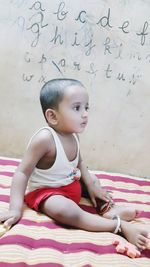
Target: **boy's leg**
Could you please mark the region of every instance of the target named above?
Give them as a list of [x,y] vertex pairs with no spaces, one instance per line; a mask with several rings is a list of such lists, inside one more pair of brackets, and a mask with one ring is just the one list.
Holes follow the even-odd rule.
[[114,217],[116,215],[118,215],[122,220],[127,221],[131,221],[135,219],[140,213],[139,211],[132,207],[127,206],[126,208],[126,206],[122,206],[114,205],[111,209],[102,216],[109,219],[110,219]]
[[[75,202],[60,195],[55,195],[50,197],[43,202],[41,206],[41,211],[45,214],[57,221],[61,223],[75,227],[79,229],[83,229],[88,231],[101,232],[114,232],[114,231],[116,227],[116,220],[109,219],[99,216],[91,214],[81,209]],[[135,229],[135,226],[131,224],[128,222],[122,221],[121,224],[122,231],[124,236],[126,237],[128,241],[135,245],[139,248],[144,249],[146,248],[146,243],[149,239],[147,238],[148,234],[148,232],[140,229]]]
[[98,232],[103,231],[112,232],[115,230],[116,226],[116,221],[114,220],[106,219],[97,215],[92,214],[87,212],[83,210],[73,201],[63,196],[59,195],[54,195],[45,200],[40,206],[40,210],[45,214],[57,221],[61,223],[75,227],[79,229],[83,229],[89,231],[93,231]]

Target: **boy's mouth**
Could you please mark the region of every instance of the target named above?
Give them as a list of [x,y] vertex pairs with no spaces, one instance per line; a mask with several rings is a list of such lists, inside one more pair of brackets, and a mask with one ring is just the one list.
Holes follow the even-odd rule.
[[82,121],[81,126],[84,127],[87,125],[87,121],[83,122]]

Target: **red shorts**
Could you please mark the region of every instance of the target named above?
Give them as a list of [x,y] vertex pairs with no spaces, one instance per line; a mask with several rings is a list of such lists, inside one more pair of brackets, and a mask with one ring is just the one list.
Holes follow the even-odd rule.
[[72,200],[78,204],[79,204],[81,197],[81,189],[80,182],[77,180],[68,185],[57,188],[40,188],[26,194],[24,199],[26,204],[32,209],[37,210],[35,211],[40,211],[39,208],[40,204],[45,200],[51,196],[54,195],[61,195]]

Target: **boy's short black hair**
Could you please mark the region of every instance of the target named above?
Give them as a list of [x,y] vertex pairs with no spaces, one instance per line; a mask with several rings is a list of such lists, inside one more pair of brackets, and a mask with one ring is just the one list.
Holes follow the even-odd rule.
[[46,110],[50,108],[54,109],[58,109],[58,106],[61,101],[62,101],[64,94],[65,90],[67,87],[75,85],[76,86],[82,86],[83,88],[83,84],[79,81],[74,79],[62,78],[58,78],[60,79],[53,79],[44,84],[40,92],[40,100],[41,106],[45,117],[45,114]]

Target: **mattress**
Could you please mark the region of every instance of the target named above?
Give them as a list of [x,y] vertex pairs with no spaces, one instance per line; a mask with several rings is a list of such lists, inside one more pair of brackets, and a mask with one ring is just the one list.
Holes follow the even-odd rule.
[[[29,209],[25,204],[22,219],[0,238],[0,267],[23,267],[27,266],[38,267],[50,267],[48,266],[61,267],[65,266],[68,267],[88,267],[92,266],[97,267],[130,267],[150,267],[150,250],[146,250],[141,253],[141,257],[133,259],[125,255],[117,253],[114,245],[112,244],[115,236],[113,233],[104,232],[100,233],[90,232],[60,225],[47,216]],[[150,229],[150,180],[143,178],[136,177],[115,173],[111,173],[96,171],[95,173],[100,180],[104,188],[113,191],[113,198],[117,204],[126,206],[129,205],[141,210],[140,217],[136,219],[133,223],[137,225],[141,224],[143,228]],[[0,211],[3,212],[7,211],[9,205],[10,187],[13,175],[20,161],[19,159],[0,157]],[[91,213],[95,213],[95,209],[91,205],[88,199],[82,198],[80,203],[81,207]]]

